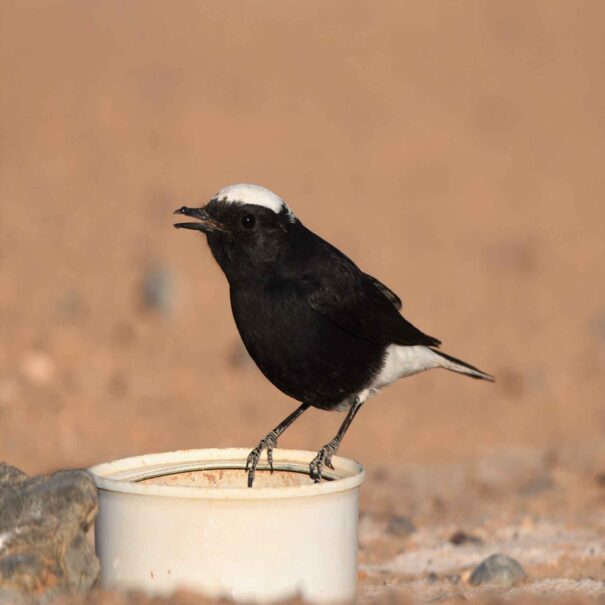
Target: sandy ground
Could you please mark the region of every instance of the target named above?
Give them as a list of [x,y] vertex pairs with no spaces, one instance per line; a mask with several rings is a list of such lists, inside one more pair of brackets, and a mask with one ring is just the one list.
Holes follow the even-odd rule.
[[[361,521],[361,564],[360,603],[371,603],[376,596],[392,596],[424,602],[464,600],[497,596],[514,601],[526,597],[589,597],[602,599],[605,592],[605,564],[604,555],[605,519],[602,512],[605,496],[603,477],[595,473],[595,457],[602,459],[604,448],[584,447],[539,453],[521,449],[501,450],[470,464],[457,464],[422,466],[372,476]],[[529,577],[516,587],[470,586],[469,575],[479,562],[495,553],[505,554],[520,562]],[[412,533],[391,531],[393,511],[411,511]]]
[[[469,463],[413,465],[398,469],[390,465],[371,469],[363,487],[359,537],[358,604],[385,603],[457,603],[470,601],[476,603],[543,603],[546,597],[562,603],[602,602],[605,592],[605,476],[601,471],[605,445],[592,444],[540,452],[527,448],[504,448]],[[483,560],[496,552],[512,557],[522,565],[527,577],[513,586],[482,585],[473,586],[470,581],[471,572]],[[146,595],[96,590],[86,598],[60,599],[60,605],[78,605],[88,602],[110,605],[114,603],[149,603],[185,605],[199,601],[199,596],[182,590],[165,598],[152,598]]]
[[[595,477],[605,471],[601,446],[605,425],[604,157],[605,153],[604,6],[601,2],[293,2],[25,1],[4,0],[0,7],[0,457],[32,474],[152,451],[212,446],[251,446],[296,405],[268,384],[243,351],[230,314],[226,284],[201,239],[173,229],[171,211],[183,204],[204,203],[221,185],[241,181],[262,183],[283,196],[302,220],[402,296],[406,318],[444,341],[443,349],[497,375],[496,384],[483,384],[444,372],[425,373],[390,387],[360,412],[340,453],[364,462],[370,477],[363,494],[361,599],[370,600],[378,589],[432,599],[466,590],[448,579],[494,548],[510,550],[532,572],[534,591],[548,591],[549,581],[571,582],[590,595],[603,579],[601,550],[582,550],[602,541],[601,488]],[[285,436],[280,446],[315,450],[335,433],[339,416],[311,410]],[[382,514],[410,514],[418,529],[410,537],[395,539],[381,531]],[[482,537],[482,545],[448,546],[447,536],[460,525]],[[523,481],[538,481],[537,493],[523,495]],[[486,464],[503,480],[481,476]]]

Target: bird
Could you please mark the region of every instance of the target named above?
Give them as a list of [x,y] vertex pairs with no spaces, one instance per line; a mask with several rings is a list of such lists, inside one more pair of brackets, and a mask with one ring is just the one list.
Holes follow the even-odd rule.
[[403,317],[401,298],[378,279],[366,273],[342,252],[306,227],[280,196],[259,185],[241,183],[222,188],[202,207],[181,207],[174,212],[196,220],[174,224],[175,228],[199,231],[205,236],[212,255],[227,278],[233,317],[245,348],[265,377],[278,389],[298,402],[299,406],[263,438],[246,459],[247,485],[252,488],[261,455],[266,450],[269,468],[273,473],[273,450],[282,434],[310,407],[328,411],[345,411],[346,415],[336,435],[320,449],[309,465],[309,476],[316,483],[327,475],[326,467],[334,469],[332,460],[354,418],[368,399],[398,379],[439,367],[477,379],[494,381],[494,377],[478,368],[439,350],[440,340],[424,333]]

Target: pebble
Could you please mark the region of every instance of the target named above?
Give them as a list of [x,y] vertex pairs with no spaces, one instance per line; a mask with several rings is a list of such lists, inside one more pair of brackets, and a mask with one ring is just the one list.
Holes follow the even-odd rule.
[[159,312],[165,315],[170,315],[174,311],[176,300],[176,292],[174,275],[172,271],[162,266],[153,266],[146,271],[143,277],[141,294],[144,305],[151,310]]
[[76,292],[66,292],[58,301],[56,307],[58,316],[62,319],[67,320],[74,320],[82,316],[85,311],[85,306],[82,297]]
[[469,579],[469,583],[474,586],[486,584],[493,584],[501,586],[510,587],[524,579],[527,575],[523,568],[517,561],[506,555],[498,553],[492,555],[481,562],[473,571]]
[[97,513],[97,492],[93,479],[85,471],[61,471],[49,476],[29,477],[15,468],[0,462],[0,594],[15,602],[23,595],[40,597],[41,593],[49,597],[59,591],[69,590],[86,593],[98,578],[100,570],[99,562],[92,547],[87,540],[86,534]]
[[533,497],[551,489],[554,487],[554,480],[548,475],[540,475],[531,479],[521,486],[519,490],[519,495],[526,497]]
[[400,536],[408,536],[416,531],[416,527],[410,518],[404,515],[394,515],[389,518],[386,528],[386,532],[391,535]]
[[235,369],[247,369],[255,366],[254,362],[241,342],[239,341],[233,344],[229,353],[228,362],[231,367]]
[[482,540],[477,536],[468,533],[462,530],[458,530],[451,535],[449,539],[449,542],[456,546],[460,546],[466,544],[481,544]]

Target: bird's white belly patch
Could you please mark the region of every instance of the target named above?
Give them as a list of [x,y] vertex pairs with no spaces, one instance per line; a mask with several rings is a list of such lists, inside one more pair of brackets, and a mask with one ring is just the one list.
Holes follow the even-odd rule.
[[332,408],[333,410],[338,412],[348,410],[353,404],[357,399],[362,403],[366,401],[374,392],[371,388],[367,388],[355,395],[351,396],[339,403],[336,407]]
[[442,362],[441,358],[426,346],[405,346],[391,344],[387,349],[383,367],[371,385],[370,389],[379,389],[392,383],[400,378],[441,366]]
[[434,368],[443,367],[443,359],[426,346],[413,346],[389,345],[386,350],[383,367],[374,379],[370,386],[357,394],[344,400],[333,409],[337,411],[348,410],[357,397],[363,402],[383,388],[401,378]]

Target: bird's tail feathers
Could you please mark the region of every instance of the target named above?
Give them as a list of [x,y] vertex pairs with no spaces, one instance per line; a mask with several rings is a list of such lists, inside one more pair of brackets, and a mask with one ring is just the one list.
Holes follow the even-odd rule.
[[496,380],[494,377],[463,361],[433,348],[429,347],[437,356],[441,358],[439,366],[452,371],[467,375],[473,378],[487,380],[492,382]]

